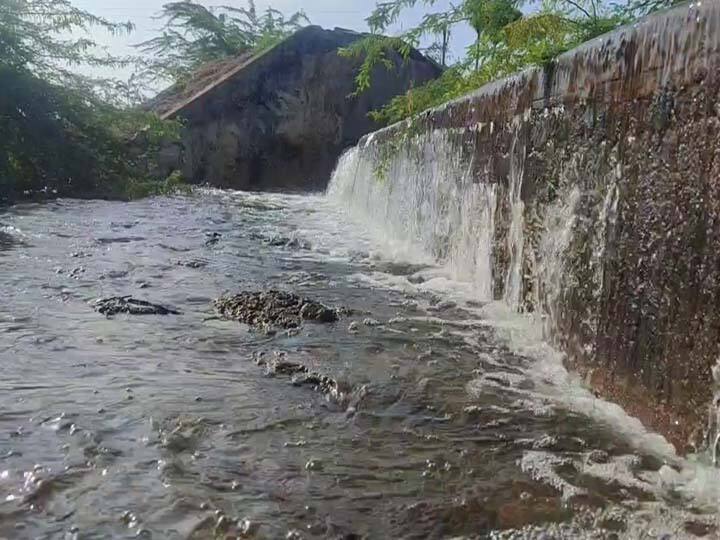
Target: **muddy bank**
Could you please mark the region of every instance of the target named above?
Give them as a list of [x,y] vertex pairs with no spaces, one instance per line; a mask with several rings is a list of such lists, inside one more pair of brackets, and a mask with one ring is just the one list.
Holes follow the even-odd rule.
[[475,93],[415,119],[372,134],[342,158],[330,189],[331,196],[371,223],[380,225],[397,239],[419,244],[437,260],[448,264],[458,277],[473,283],[478,297],[502,302],[536,320],[573,366],[601,394],[623,405],[647,425],[662,432],[683,452],[702,446],[708,405],[712,398],[711,369],[718,355],[720,284],[720,225],[720,117],[720,4],[706,3],[683,6],[604,36],[564,55],[545,69],[533,69],[482,88]]

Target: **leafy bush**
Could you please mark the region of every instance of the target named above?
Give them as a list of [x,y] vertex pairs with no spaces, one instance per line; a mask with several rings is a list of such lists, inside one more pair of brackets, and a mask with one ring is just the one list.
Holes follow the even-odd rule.
[[116,198],[130,200],[144,198],[153,196],[168,195],[186,194],[191,191],[191,187],[185,180],[179,171],[175,171],[163,180],[155,180],[147,178],[139,179],[129,178],[116,186],[116,192],[112,194]]
[[259,14],[253,0],[248,0],[248,8],[239,8],[228,6],[206,7],[191,0],[166,3],[158,18],[164,19],[165,23],[161,35],[141,43],[137,47],[150,59],[143,73],[145,79],[151,82],[166,81],[180,84],[202,65],[245,53],[263,50],[273,46],[309,22],[303,11],[299,11],[287,17],[281,12],[271,7]]
[[523,15],[518,9],[524,2],[520,0],[462,0],[446,11],[427,14],[419,25],[391,38],[379,35],[397,21],[405,9],[421,4],[432,6],[435,0],[388,0],[378,4],[375,10],[367,20],[374,33],[340,52],[346,56],[364,58],[357,79],[357,91],[362,92],[372,85],[371,75],[376,64],[391,66],[387,59],[389,50],[394,50],[407,58],[412,47],[418,47],[423,37],[442,36],[443,43],[433,42],[429,50],[436,51],[440,47],[446,47],[446,38],[454,26],[461,23],[469,24],[476,32],[476,40],[468,48],[464,57],[437,79],[395,98],[384,108],[370,113],[372,119],[383,124],[394,123],[461,96],[489,82],[506,76],[530,66],[545,66],[560,54],[588,40],[656,10],[678,4],[682,0],[629,0],[623,4],[607,3],[600,0],[545,0],[537,10]]
[[127,66],[130,60],[98,54],[96,44],[87,38],[67,38],[76,35],[87,35],[87,30],[98,26],[114,34],[133,30],[130,23],[113,23],[76,8],[67,0],[0,0],[0,146],[0,201],[10,201],[25,197],[62,196],[113,197],[133,193],[131,179],[142,176],[146,168],[137,157],[135,135],[142,130],[145,155],[160,143],[178,136],[180,126],[130,107],[136,98],[129,86],[117,81],[98,79],[76,74],[71,68],[81,65],[113,67]]

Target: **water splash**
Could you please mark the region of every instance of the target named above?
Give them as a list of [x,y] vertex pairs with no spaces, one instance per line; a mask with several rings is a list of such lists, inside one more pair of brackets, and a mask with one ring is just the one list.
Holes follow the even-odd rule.
[[[598,225],[594,238],[594,246],[592,260],[591,262],[594,269],[594,288],[595,292],[594,297],[596,304],[599,304],[604,284],[605,257],[607,250],[608,240],[608,236],[613,234],[617,218],[619,195],[617,183],[612,182],[606,192],[599,216]],[[593,321],[592,331],[597,331],[597,324]],[[619,176],[619,170],[616,174]]]
[[535,278],[541,302],[547,314],[546,321],[546,336],[552,336],[553,326],[558,319],[558,313],[561,307],[561,298],[564,290],[568,288],[566,271],[567,252],[573,237],[576,220],[576,208],[581,194],[579,188],[573,187],[566,198],[559,199],[555,204],[550,206],[544,218],[543,227],[543,233],[540,240],[539,261]]
[[712,462],[714,466],[718,466],[718,453],[720,445],[720,358],[712,368],[713,388],[713,397],[712,402],[709,408],[708,419],[708,433],[707,438],[711,448],[712,456]]
[[512,148],[510,158],[509,190],[508,197],[510,205],[510,227],[508,237],[508,250],[510,254],[510,266],[505,281],[505,290],[504,299],[507,304],[517,311],[522,309],[524,236],[524,203],[521,197],[521,190],[523,181],[526,152],[525,144],[520,141],[518,121],[515,122]]
[[[634,446],[676,466],[680,463],[672,446],[661,436],[646,430],[638,420],[630,417],[617,405],[599,400],[565,369],[563,355],[546,341],[560,315],[563,293],[571,286],[569,263],[574,257],[573,248],[580,219],[595,215],[599,225],[580,240],[592,243],[588,250],[595,290],[601,289],[607,237],[612,231],[617,216],[618,188],[613,178],[601,193],[597,186],[582,187],[578,179],[583,177],[581,163],[567,167],[557,182],[556,199],[544,208],[536,246],[529,246],[524,229],[527,218],[520,192],[525,168],[526,150],[517,134],[512,144],[507,199],[511,202],[506,243],[509,259],[505,266],[496,264],[498,211],[501,204],[498,186],[484,182],[482,173],[472,181],[473,157],[478,149],[470,144],[458,144],[457,140],[473,140],[458,133],[436,130],[407,143],[390,161],[387,177],[380,181],[375,173],[377,147],[375,143],[349,150],[342,158],[330,184],[328,198],[359,220],[396,254],[398,243],[417,258],[439,264],[452,280],[435,278],[416,286],[403,279],[375,276],[377,286],[385,285],[399,290],[434,291],[457,300],[495,300],[478,311],[479,324],[491,325],[515,353],[535,360],[530,377],[539,393],[556,401],[562,406],[613,425]],[[521,315],[523,279],[532,281],[540,313]],[[499,276],[507,286],[502,298],[492,298],[493,284]],[[535,259],[530,265],[531,276],[523,276],[523,258]],[[504,272],[502,276],[492,274],[499,269]]]

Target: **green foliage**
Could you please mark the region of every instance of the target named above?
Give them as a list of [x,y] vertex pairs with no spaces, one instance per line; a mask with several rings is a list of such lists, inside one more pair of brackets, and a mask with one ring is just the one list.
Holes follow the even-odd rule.
[[182,175],[179,171],[175,171],[163,180],[158,180],[147,178],[138,179],[130,178],[118,186],[118,189],[114,195],[118,198],[130,200],[144,198],[154,196],[187,194],[191,191],[191,187],[187,183]]
[[437,0],[387,0],[378,2],[375,9],[366,20],[370,29],[374,33],[380,33],[396,22],[405,9],[413,7],[418,4],[422,4],[429,7],[435,4]]
[[66,196],[84,196],[105,197],[122,195],[129,179],[142,174],[139,157],[132,152],[134,148],[133,137],[140,132],[144,132],[142,151],[146,154],[163,142],[177,137],[179,126],[173,122],[162,121],[153,115],[137,111],[127,111],[90,98],[86,94],[46,82],[28,71],[0,67],[0,130],[3,135],[0,139],[0,199],[15,199],[39,193]]
[[420,24],[407,30],[399,37],[387,37],[380,34],[397,21],[404,10],[419,4],[433,6],[438,0],[390,0],[377,3],[376,10],[365,20],[373,33],[340,50],[341,56],[362,60],[356,79],[356,93],[360,93],[368,89],[372,83],[372,75],[378,65],[392,70],[394,65],[390,58],[390,53],[398,53],[404,60],[408,59],[413,48],[418,46],[422,38],[426,36],[440,37],[441,42],[435,41],[429,48],[438,54],[440,62],[445,65],[447,49],[452,28],[468,18],[461,5],[451,7],[448,11],[424,14]]
[[[431,43],[430,50],[441,49],[441,53],[444,58],[449,37],[453,27],[461,23],[469,23],[479,35],[484,33],[488,36],[497,36],[505,25],[521,16],[517,6],[520,0],[463,0],[442,12],[426,13],[418,25],[408,29],[399,36],[389,38],[379,35],[396,22],[404,10],[422,4],[431,7],[437,0],[389,0],[377,4],[376,8],[366,20],[373,34],[360,43],[342,51],[344,55],[365,58],[361,71],[367,74],[371,73],[374,66],[384,62],[386,55],[372,54],[377,48],[386,52],[392,48],[407,58],[412,47],[417,47],[423,38],[440,36],[443,41]],[[360,77],[363,84],[367,84],[366,77]]]
[[391,71],[395,66],[390,55],[397,52],[404,58],[409,58],[412,48],[408,41],[398,38],[371,35],[356,41],[347,47],[339,49],[339,54],[345,58],[358,59],[364,59],[355,78],[356,86],[356,94],[363,92],[371,86],[373,70],[380,65]]
[[391,124],[413,116],[422,111],[440,104],[448,100],[448,96],[455,95],[462,95],[467,87],[461,70],[457,68],[452,68],[445,71],[439,78],[417,88],[409,90],[406,94],[395,97],[387,106],[379,110],[370,112],[370,116],[372,120],[384,125]]
[[544,44],[553,44],[549,48],[561,49],[567,46],[568,42],[574,41],[577,28],[577,23],[557,13],[549,12],[541,12],[515,21],[504,28],[505,37],[508,47],[517,50],[527,49],[532,44],[539,44],[544,48],[548,48]]
[[144,71],[145,78],[153,82],[160,80],[182,81],[203,64],[246,53],[259,51],[271,47],[309,22],[304,12],[300,11],[287,17],[279,11],[270,7],[259,14],[253,0],[249,0],[247,9],[225,6],[207,8],[190,0],[166,3],[159,17],[165,21],[161,35],[141,43],[137,46],[144,54],[152,59]]
[[126,65],[128,61],[99,54],[96,44],[87,38],[68,38],[69,35],[86,35],[89,28],[100,27],[113,33],[131,31],[130,23],[115,24],[78,9],[65,0],[0,0],[0,150],[0,200],[11,200],[40,193],[52,195],[110,196],[125,189],[123,185],[141,169],[129,151],[132,137],[140,129],[148,129],[156,138],[172,136],[175,127],[147,114],[123,109],[119,105],[131,99],[132,88],[125,84],[79,76],[71,68],[81,65],[116,67]]
[[103,86],[106,93],[110,93],[107,82],[78,74],[72,69],[80,65],[114,67],[124,67],[131,63],[132,59],[112,57],[104,53],[93,40],[87,37],[89,29],[101,29],[115,35],[132,32],[133,26],[131,22],[114,23],[73,6],[69,0],[0,0],[0,66],[15,69],[25,69],[49,82],[93,92],[99,91]]
[[522,14],[516,7],[517,2],[512,0],[466,0],[463,6],[468,22],[475,31],[479,37],[484,34],[492,41],[501,41],[503,29],[508,25],[520,18]]
[[[396,50],[405,50],[418,45],[421,37],[437,32],[440,20],[449,33],[457,23],[467,23],[477,32],[476,41],[468,47],[466,56],[449,69],[438,79],[395,98],[383,109],[371,113],[371,119],[383,124],[394,123],[467,93],[491,81],[508,75],[533,65],[544,66],[562,53],[586,41],[656,10],[678,4],[681,0],[628,0],[619,5],[601,0],[544,0],[537,9],[524,15],[518,10],[523,0],[462,0],[445,12],[428,14],[419,26],[391,39],[378,36],[370,36],[365,41],[384,42]],[[374,32],[384,31],[399,18],[403,10],[421,3],[420,0],[389,0],[379,4],[367,21]],[[365,55],[358,77],[358,92],[370,88],[373,66],[383,62],[386,57],[376,53],[369,44],[356,47],[355,56]],[[421,2],[431,6],[435,2]]]
[[463,7],[468,22],[473,28],[477,34],[476,41],[468,50],[468,56],[473,60],[475,72],[479,71],[480,65],[485,56],[503,42],[503,31],[505,27],[521,17],[522,13],[516,8],[517,0],[465,0]]
[[627,20],[634,20],[656,11],[666,9],[678,5],[687,1],[688,0],[632,0],[620,6],[616,10],[620,16]]

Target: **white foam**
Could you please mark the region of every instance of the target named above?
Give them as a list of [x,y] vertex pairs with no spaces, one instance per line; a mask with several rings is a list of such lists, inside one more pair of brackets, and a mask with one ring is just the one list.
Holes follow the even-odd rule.
[[564,464],[569,461],[553,454],[541,451],[526,451],[519,463],[522,470],[529,475],[535,480],[551,486],[558,490],[562,495],[563,501],[567,501],[573,497],[587,493],[585,489],[574,486],[560,476],[556,471],[557,467]]

